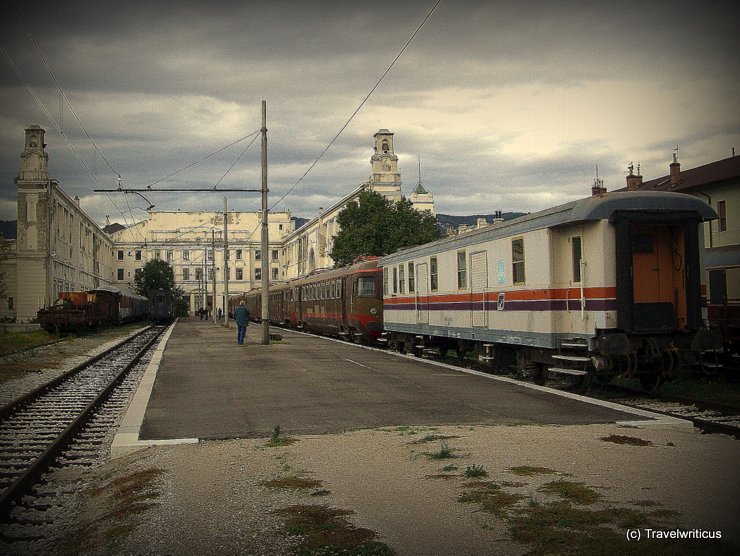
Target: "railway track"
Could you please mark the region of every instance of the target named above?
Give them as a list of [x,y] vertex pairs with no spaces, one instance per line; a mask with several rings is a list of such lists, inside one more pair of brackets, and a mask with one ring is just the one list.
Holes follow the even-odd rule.
[[0,409],[0,546],[12,553],[23,553],[29,544],[43,543],[51,524],[64,512],[63,492],[55,485],[53,477],[58,471],[72,467],[88,467],[107,456],[106,441],[137,384],[144,367],[145,358],[166,327],[149,327],[137,335],[82,364],[54,380]]

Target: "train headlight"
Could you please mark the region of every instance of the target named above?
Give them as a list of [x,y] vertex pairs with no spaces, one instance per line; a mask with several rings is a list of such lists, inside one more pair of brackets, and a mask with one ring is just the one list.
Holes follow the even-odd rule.
[[370,314],[372,315],[376,315],[378,311],[378,310],[374,307],[370,309]]

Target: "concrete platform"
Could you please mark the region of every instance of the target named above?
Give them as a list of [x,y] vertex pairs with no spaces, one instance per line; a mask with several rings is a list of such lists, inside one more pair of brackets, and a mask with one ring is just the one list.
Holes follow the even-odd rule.
[[268,346],[260,346],[261,328],[250,326],[245,346],[237,346],[235,325],[228,329],[210,322],[182,318],[169,330],[149,367],[112,447],[114,458],[149,445],[194,442],[205,439],[268,437],[277,424],[286,434],[326,434],[368,428],[407,425],[477,425],[638,423],[643,426],[692,428],[689,422],[484,373],[459,369],[445,364],[280,329],[284,341]]

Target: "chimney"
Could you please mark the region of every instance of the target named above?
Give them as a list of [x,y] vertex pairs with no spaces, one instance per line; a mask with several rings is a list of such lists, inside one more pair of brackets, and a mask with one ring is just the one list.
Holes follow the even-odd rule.
[[476,229],[479,229],[487,226],[488,224],[485,217],[478,217],[476,221]]
[[594,178],[594,184],[592,187],[592,196],[597,196],[605,194],[607,190],[603,184],[603,180],[598,178]]
[[498,210],[496,211],[495,211],[493,220],[492,225],[499,225],[504,222],[504,218],[502,216],[502,212]]
[[670,183],[672,187],[678,184],[680,180],[680,164],[677,160],[677,153],[674,152],[673,157],[673,162],[669,165],[670,171]]
[[74,199],[75,202],[78,207],[80,206],[80,198],[77,196],[75,196]]
[[640,174],[640,165],[638,162],[637,171],[637,175],[634,174],[634,168],[632,162],[628,166],[628,174],[626,178],[627,186],[627,191],[633,191],[638,190],[643,181],[643,178]]

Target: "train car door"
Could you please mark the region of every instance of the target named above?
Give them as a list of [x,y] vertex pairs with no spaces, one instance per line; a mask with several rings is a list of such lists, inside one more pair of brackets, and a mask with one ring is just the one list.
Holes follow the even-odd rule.
[[487,253],[484,250],[470,254],[471,284],[470,304],[471,308],[471,325],[474,327],[485,327],[487,323],[485,299],[485,294],[488,287]]
[[416,290],[415,294],[416,316],[416,324],[429,324],[429,288],[428,267],[427,263],[421,263],[416,265]]
[[683,231],[666,226],[655,226],[644,224],[633,224],[630,231],[632,254],[632,273],[635,329],[666,329],[683,328],[686,322],[686,294],[683,276]]

